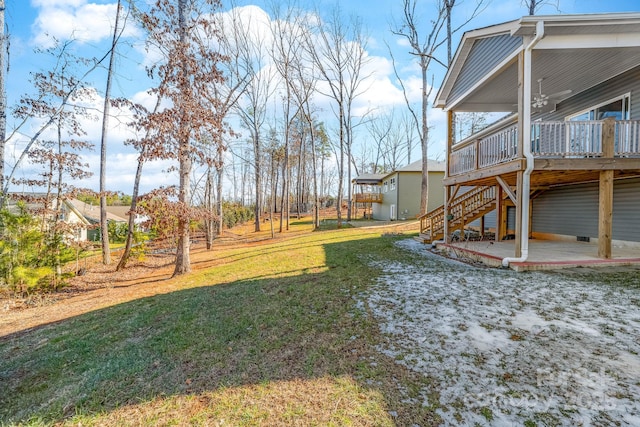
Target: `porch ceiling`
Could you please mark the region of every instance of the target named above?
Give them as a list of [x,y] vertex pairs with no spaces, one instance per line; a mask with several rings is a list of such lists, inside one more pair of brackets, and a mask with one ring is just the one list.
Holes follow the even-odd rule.
[[[543,93],[552,97],[554,94],[570,90],[563,98],[557,97],[550,99],[548,108],[553,109],[555,103],[589,89],[640,64],[640,46],[637,47],[550,49],[534,50],[532,54],[532,94],[538,94],[538,79],[543,78],[542,87]],[[502,112],[506,111],[517,112],[518,88],[518,72],[517,57],[509,65],[491,79],[471,93],[455,107],[456,111]]]

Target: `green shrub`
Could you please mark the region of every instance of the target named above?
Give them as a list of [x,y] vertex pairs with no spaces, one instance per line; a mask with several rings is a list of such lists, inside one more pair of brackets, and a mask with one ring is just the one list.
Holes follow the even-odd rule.
[[24,204],[17,204],[17,212],[11,212],[6,209],[0,212],[0,286],[17,294],[26,295],[39,291],[44,291],[58,288],[64,284],[63,280],[66,276],[62,274],[62,266],[76,258],[76,251],[68,245],[65,241],[62,229],[53,228],[44,231],[40,220],[30,214]]
[[231,228],[237,225],[243,224],[254,219],[254,206],[243,206],[237,203],[223,202],[223,223],[226,228]]

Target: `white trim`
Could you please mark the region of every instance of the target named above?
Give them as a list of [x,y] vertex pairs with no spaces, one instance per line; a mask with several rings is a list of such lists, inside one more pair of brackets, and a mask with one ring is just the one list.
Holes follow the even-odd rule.
[[482,86],[497,76],[502,71],[509,67],[522,51],[525,47],[520,46],[495,67],[487,73],[471,87],[448,105],[445,105],[443,100],[437,100],[435,107],[443,108],[446,111],[453,109],[468,96]]
[[449,96],[453,85],[456,81],[476,40],[507,34],[512,34],[515,30],[515,26],[518,22],[514,20],[482,28],[471,30],[464,33],[462,38],[448,68],[444,78],[435,98],[434,107],[440,108],[444,108],[444,104]]
[[599,34],[596,36],[590,34],[568,35],[561,35],[551,36],[540,41],[540,43],[536,46],[536,50],[565,49],[602,48],[618,48],[639,47],[640,34],[636,33],[622,33],[620,34]]
[[[629,110],[628,114],[630,117],[631,105],[631,91],[626,93],[608,100],[580,111],[572,114],[565,117],[565,121],[569,121],[576,117],[596,109],[603,106],[610,104],[618,100],[622,100],[625,98],[629,98]],[[594,116],[593,120],[597,120]]]

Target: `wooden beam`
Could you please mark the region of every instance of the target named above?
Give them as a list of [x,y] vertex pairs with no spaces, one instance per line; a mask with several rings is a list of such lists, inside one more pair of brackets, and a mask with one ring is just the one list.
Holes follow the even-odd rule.
[[496,176],[496,180],[499,184],[502,189],[506,192],[508,196],[514,203],[515,204],[517,199],[511,188],[500,176]]
[[534,163],[536,171],[555,171],[578,170],[592,170],[596,171],[605,170],[636,170],[640,169],[640,158],[613,158],[613,155],[609,158],[604,157],[598,158],[560,159],[554,159],[536,158]]
[[608,259],[612,257],[612,237],[613,191],[613,171],[604,171],[600,173],[599,194],[598,249],[598,257]]
[[449,200],[449,204],[456,198],[460,188],[460,184],[456,184],[458,185],[455,185],[454,190]]
[[[612,237],[613,225],[612,221],[613,213],[614,170],[607,170],[600,172],[599,189],[599,206],[598,249],[598,257],[608,259],[612,258]],[[602,145],[603,157],[611,159],[614,155],[614,144],[615,122],[613,118],[609,118],[604,121],[602,135]]]
[[475,171],[469,172],[447,177],[442,181],[446,185],[465,184],[471,181],[485,179],[491,179],[496,176],[524,170],[526,166],[524,159],[519,159]]
[[[449,206],[451,198],[450,197],[450,186],[445,186],[443,213],[444,217],[443,222],[443,232],[444,236],[443,239],[446,244],[450,243],[449,230],[449,222],[448,218],[449,212]],[[431,239],[433,242],[433,236],[431,233]],[[430,232],[433,233],[433,230]]]
[[505,216],[503,211],[504,209],[503,190],[500,185],[496,185],[496,234],[495,241],[501,241],[504,239],[506,232],[506,225]]
[[452,148],[454,144],[455,140],[455,114],[454,110],[447,110],[447,133],[446,137],[447,139],[446,148],[447,158],[445,170],[445,178],[449,176],[449,165],[451,164],[451,160]]

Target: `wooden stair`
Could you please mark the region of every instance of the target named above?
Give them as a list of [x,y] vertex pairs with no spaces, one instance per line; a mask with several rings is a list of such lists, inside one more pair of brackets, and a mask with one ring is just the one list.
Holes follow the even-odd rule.
[[[496,201],[495,186],[483,186],[474,188],[474,189],[457,197],[451,201],[449,208],[449,230],[463,229],[465,225],[473,221],[482,217],[496,208]],[[445,222],[444,209],[444,205],[419,217],[420,221],[420,240],[426,243],[430,243],[444,238],[444,226]]]

